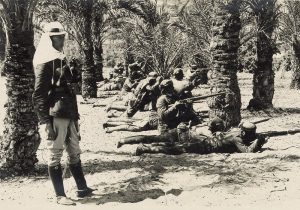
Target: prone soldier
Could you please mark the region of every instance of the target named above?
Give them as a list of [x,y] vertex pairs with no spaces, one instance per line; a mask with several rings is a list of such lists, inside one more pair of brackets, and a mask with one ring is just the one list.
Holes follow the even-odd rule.
[[158,121],[157,112],[153,110],[149,112],[149,116],[147,118],[140,120],[135,121],[133,120],[121,120],[114,122],[108,122],[103,124],[103,126],[106,130],[106,133],[111,133],[115,131],[127,131],[136,132],[152,130],[156,130],[158,125]]
[[259,151],[263,145],[268,141],[265,135],[256,134],[256,125],[250,122],[246,122],[241,124],[238,128],[233,128],[226,132],[219,131],[210,137],[196,131],[194,132],[189,129],[186,125],[182,123],[177,126],[177,128],[158,136],[153,135],[149,136],[142,135],[138,136],[128,137],[122,140],[118,144],[118,148],[125,144],[135,144],[137,143],[152,144],[148,146],[144,145],[137,146],[136,155],[140,155],[146,153],[156,153],[173,154],[175,155],[185,153],[207,154],[212,153],[232,153],[237,152],[246,153]]

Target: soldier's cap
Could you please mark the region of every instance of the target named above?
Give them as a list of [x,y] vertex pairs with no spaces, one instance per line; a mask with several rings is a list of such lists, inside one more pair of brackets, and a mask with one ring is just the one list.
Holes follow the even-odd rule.
[[163,80],[160,84],[160,89],[173,86],[173,84],[172,80],[168,79]]
[[138,63],[137,62],[133,63],[128,65],[128,66],[131,70],[135,70],[140,68],[142,66]]
[[119,70],[120,68],[120,67],[116,65],[116,67],[115,65],[113,69],[115,70]]
[[199,67],[197,65],[193,64],[192,66],[191,64],[191,69],[195,70]]
[[56,21],[57,22],[51,22],[45,25],[44,30],[45,34],[46,32],[49,36],[62,35],[66,35],[67,33],[64,28],[62,24],[61,23]]
[[173,73],[174,75],[183,74],[183,69],[179,68],[176,68]]
[[149,78],[157,78],[158,76],[159,75],[155,72],[150,72],[148,75]]
[[245,131],[256,131],[256,127],[257,129],[256,125],[250,122],[244,122],[240,124],[240,128]]
[[177,129],[181,131],[185,131],[189,130],[189,128],[185,123],[181,122],[177,127]]
[[221,118],[217,117],[213,118],[214,119],[210,122],[209,126],[210,128],[218,126],[224,126],[224,122]]

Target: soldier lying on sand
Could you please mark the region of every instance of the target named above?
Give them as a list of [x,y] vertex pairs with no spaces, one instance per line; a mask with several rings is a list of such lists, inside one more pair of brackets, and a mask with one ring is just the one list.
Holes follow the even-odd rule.
[[156,130],[158,125],[158,121],[157,112],[155,111],[150,111],[148,117],[144,119],[140,120],[129,120],[131,119],[124,120],[118,119],[120,120],[115,120],[112,122],[107,122],[103,124],[103,128],[105,128],[106,133],[111,133],[115,131],[125,131],[136,132],[152,130]]
[[210,136],[206,136],[199,132],[190,130],[186,125],[182,123],[178,125],[176,129],[173,129],[161,135],[153,135],[149,136],[143,135],[128,137],[121,140],[118,144],[118,148],[125,144],[135,144],[142,143],[151,145],[139,145],[136,151],[136,155],[140,155],[146,153],[160,153],[177,155],[184,153],[193,153],[202,154],[215,153],[254,152],[259,151],[263,145],[268,141],[264,136],[256,133],[256,125],[249,122],[244,122],[237,128],[233,128],[226,132],[214,130],[214,135]]

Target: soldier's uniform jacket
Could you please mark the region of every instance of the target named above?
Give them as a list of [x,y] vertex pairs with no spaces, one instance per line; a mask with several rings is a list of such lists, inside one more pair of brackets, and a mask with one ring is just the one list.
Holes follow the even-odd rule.
[[136,84],[129,78],[127,78],[124,83],[123,86],[123,88],[122,88],[124,92],[132,92],[135,87],[134,85]]
[[203,138],[205,137],[201,134],[193,133],[190,134],[190,138],[184,146],[187,151],[185,152],[191,152],[203,154],[210,153],[232,153],[236,152],[245,153],[255,152],[259,150],[265,142],[265,140],[263,137],[256,135],[256,139],[252,139],[246,140],[242,139],[242,130],[239,128],[233,128],[226,132],[218,132],[212,137]]
[[76,75],[72,74],[69,67],[66,64],[65,60],[56,59],[45,63],[39,64],[35,68],[35,89],[33,95],[33,101],[35,110],[38,115],[41,124],[46,123],[52,120],[52,117],[66,118],[75,120],[79,119],[78,107],[77,106],[76,96],[71,88],[70,83],[76,82]]
[[176,128],[177,126],[180,122],[179,116],[177,116],[178,112],[177,108],[169,105],[171,105],[175,103],[177,98],[176,96],[172,97],[165,95],[163,95],[159,97],[157,101],[157,105],[158,122],[158,126],[159,128],[162,133],[167,130],[170,129]]
[[175,95],[170,96],[166,95],[163,95],[158,98],[156,106],[157,107],[158,119],[158,123],[159,131],[162,133],[170,129],[176,128],[180,122],[187,122],[191,121],[196,123],[200,122],[192,107],[187,107],[183,105],[184,106],[177,108],[170,105],[174,104],[177,100],[179,100],[177,96]]
[[170,79],[172,80],[175,92],[180,96],[180,99],[184,99],[187,98],[192,97],[192,93],[191,92],[194,87],[188,80],[177,80],[173,78],[174,79]]
[[241,128],[233,128],[226,132],[220,132],[216,133],[215,137],[213,138],[215,143],[212,144],[216,145],[216,147],[217,153],[220,149],[220,152],[239,152],[244,153],[255,152],[260,149],[263,144],[265,140],[262,136],[256,135],[256,139],[248,139],[246,140],[242,139],[242,132]]

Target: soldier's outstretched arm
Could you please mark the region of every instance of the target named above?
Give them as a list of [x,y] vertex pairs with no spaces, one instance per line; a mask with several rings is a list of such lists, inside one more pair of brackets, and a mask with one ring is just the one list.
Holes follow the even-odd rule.
[[240,140],[238,140],[234,141],[238,151],[236,152],[245,153],[253,153],[259,151],[266,142],[266,141],[265,137],[261,135],[262,136],[257,136],[257,139],[254,140],[251,144],[252,145],[247,146]]
[[169,107],[167,103],[165,98],[164,97],[160,97],[157,102],[157,111],[159,118],[163,119],[167,119],[171,116],[175,116],[177,112],[177,109],[175,105],[173,105]]

